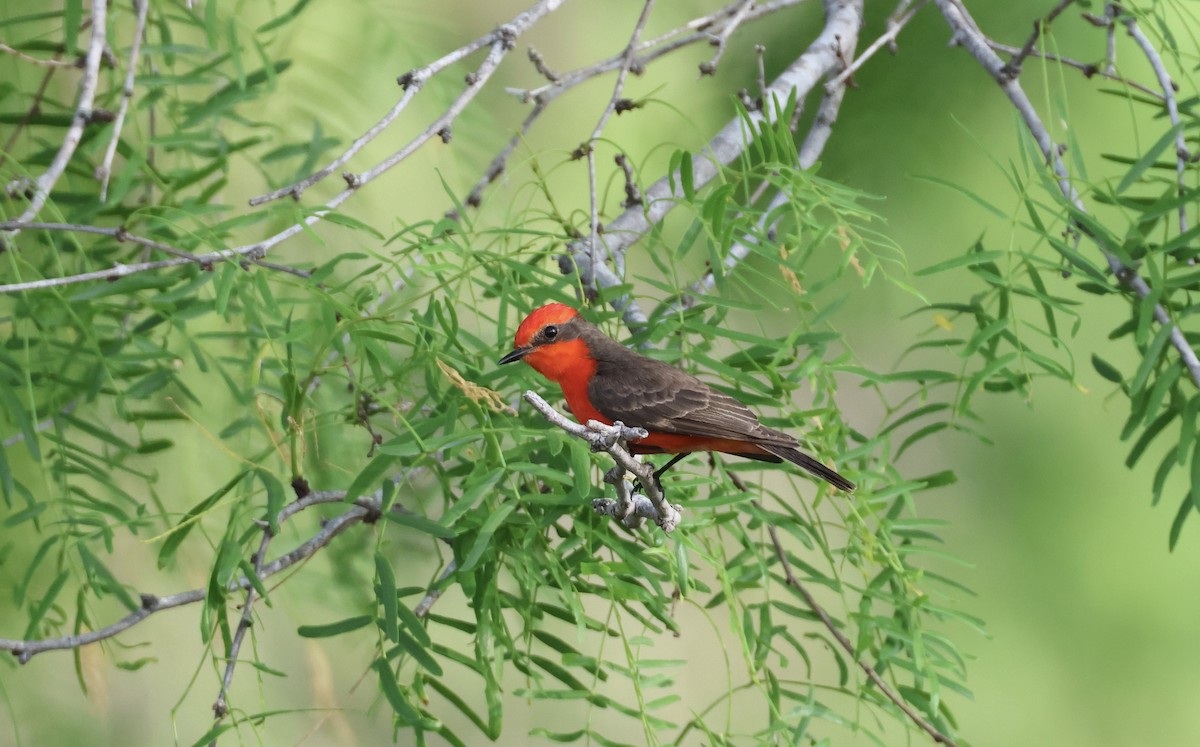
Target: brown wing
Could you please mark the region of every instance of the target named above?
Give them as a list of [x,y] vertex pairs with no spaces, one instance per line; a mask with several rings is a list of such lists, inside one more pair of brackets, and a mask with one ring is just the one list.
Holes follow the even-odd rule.
[[798,443],[788,435],[763,426],[752,411],[732,397],[716,390],[693,376],[662,362],[630,354],[617,360],[597,360],[597,370],[588,388],[589,397],[597,410],[609,419],[663,433],[741,440],[794,446]]

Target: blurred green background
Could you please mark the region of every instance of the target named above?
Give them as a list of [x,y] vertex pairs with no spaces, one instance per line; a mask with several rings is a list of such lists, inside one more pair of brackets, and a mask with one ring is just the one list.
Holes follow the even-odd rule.
[[[1118,437],[1127,404],[1086,363],[1092,351],[1129,368],[1137,351],[1104,338],[1129,309],[1112,296],[1083,299],[1081,329],[1073,344],[1079,387],[1042,383],[1024,408],[1011,396],[980,395],[976,401],[990,445],[948,431],[905,457],[910,475],[954,468],[960,482],[925,497],[920,514],[947,519],[945,550],[966,564],[934,560],[934,566],[975,590],[956,605],[987,622],[987,637],[960,626],[946,630],[972,658],[967,683],[975,697],[948,696],[964,739],[975,745],[1190,745],[1200,731],[1196,622],[1200,617],[1200,528],[1188,526],[1176,551],[1167,552],[1167,532],[1186,479],[1173,475],[1162,507],[1150,507],[1151,458],[1127,471]],[[1017,204],[998,168],[1018,154],[1017,119],[996,86],[962,50],[947,47],[948,32],[936,9],[927,7],[901,36],[898,56],[883,52],[856,75],[818,173],[877,196],[883,231],[904,250],[914,271],[961,253],[980,236],[998,248],[1027,239],[962,195],[918,177],[947,179],[1011,212]],[[0,745],[188,743],[207,728],[212,675],[201,658],[190,611],[158,614],[124,642],[149,641],[157,661],[133,673],[118,669],[97,649],[83,649],[78,665],[90,692],[81,694],[69,654],[40,655],[23,669],[0,669],[0,723]],[[306,133],[318,119],[325,133],[349,142],[396,100],[394,76],[486,31],[524,7],[520,2],[315,2],[287,31],[295,64],[272,97],[280,127]],[[272,682],[262,707],[312,707],[313,713],[271,720],[262,744],[371,744],[391,740],[387,714],[355,687],[369,661],[372,641],[347,636],[310,642],[292,634],[297,623],[326,621],[353,580],[335,578],[318,558],[262,614],[259,656],[290,663],[290,677]],[[741,30],[717,77],[696,80],[695,65],[711,54],[706,48],[684,50],[629,82],[628,96],[655,98],[645,112],[614,119],[606,134],[642,163],[644,181],[657,179],[674,147],[697,148],[733,114],[730,92],[754,84],[752,44],[765,43],[768,75],[791,61],[820,23],[820,7],[811,4]],[[354,198],[347,212],[385,225],[388,214],[410,221],[441,214],[448,206],[437,175],[463,195],[525,111],[502,87],[537,85],[527,65],[515,55],[456,128],[452,146],[430,145],[412,162]],[[1023,79],[1058,136],[1069,124],[1093,176],[1107,168],[1098,154],[1136,151],[1161,134],[1154,123],[1099,92],[1113,86],[1031,62]],[[528,138],[564,209],[587,210],[585,171],[566,156],[592,129],[611,88],[606,77],[562,98]],[[619,50],[642,4],[629,0],[587,4],[577,0],[521,42],[535,45],[555,68],[567,69]],[[839,320],[860,359],[884,368],[933,323],[913,297],[879,281],[842,308]],[[723,671],[720,652],[704,645],[717,621],[686,607],[680,611],[684,637],[656,642],[656,658],[688,658],[674,686],[689,711],[704,708],[724,687],[708,674]],[[995,39],[1018,45],[1051,2],[971,2],[982,28]],[[526,744],[528,730],[563,718],[544,702],[531,707],[510,695],[503,743]],[[357,163],[371,163],[419,128],[452,94],[434,89],[393,133],[372,145]],[[492,218],[522,208],[530,165],[520,155],[483,210]],[[1067,53],[1089,61],[1103,55],[1103,33],[1064,18],[1052,39]],[[715,6],[698,2],[672,2],[657,6],[646,35],[654,35]],[[961,275],[909,279],[931,300],[962,299]],[[154,563],[154,547],[114,562],[114,571],[142,580]],[[846,389],[841,404],[860,429],[876,417],[867,398]],[[193,457],[173,466],[182,484],[205,476],[204,445],[198,443]],[[1123,73],[1146,82],[1153,76],[1122,37],[1119,59]],[[881,32],[894,4],[870,2],[864,45]],[[162,576],[142,583],[159,594],[200,585],[205,579]],[[242,183],[221,199],[238,205],[264,185],[248,168]],[[260,10],[244,5],[227,11],[252,26]],[[433,559],[414,557],[411,562],[425,574]],[[0,598],[0,616],[12,616],[11,600]],[[0,1],[6,17],[25,4]],[[186,690],[199,669],[200,686]]]

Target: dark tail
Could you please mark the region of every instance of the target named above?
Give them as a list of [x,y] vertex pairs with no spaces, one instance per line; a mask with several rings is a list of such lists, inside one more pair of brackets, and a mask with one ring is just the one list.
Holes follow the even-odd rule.
[[813,475],[821,478],[837,488],[846,492],[851,492],[856,488],[855,484],[810,456],[796,449],[783,445],[758,443],[758,446],[769,453],[797,465]]

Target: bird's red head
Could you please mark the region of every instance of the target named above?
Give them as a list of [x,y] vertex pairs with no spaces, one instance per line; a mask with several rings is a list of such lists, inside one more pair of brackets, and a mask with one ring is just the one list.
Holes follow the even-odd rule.
[[523,360],[549,379],[561,383],[572,378],[587,377],[594,368],[587,344],[581,337],[580,314],[574,309],[561,303],[552,303],[536,309],[528,315],[518,328],[514,340],[514,349],[499,360],[500,365]]
[[566,305],[559,303],[551,303],[534,310],[525,318],[518,328],[514,338],[514,348],[528,348],[533,342],[535,335],[549,325],[558,325],[580,316],[576,310]]

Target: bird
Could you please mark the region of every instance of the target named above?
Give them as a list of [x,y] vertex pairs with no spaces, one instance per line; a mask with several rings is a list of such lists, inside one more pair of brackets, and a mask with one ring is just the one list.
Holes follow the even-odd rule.
[[799,449],[800,443],[790,435],[763,425],[748,407],[690,374],[664,362],[641,355],[611,338],[572,307],[561,303],[549,303],[530,312],[515,332],[513,349],[497,361],[501,365],[523,360],[546,378],[560,386],[572,415],[582,424],[592,419],[610,425],[619,420],[626,426],[645,428],[649,437],[627,444],[633,454],[674,454],[673,458],[653,474],[655,479],[689,453],[713,451],[776,464],[787,460],[846,493],[855,490],[854,483]]

